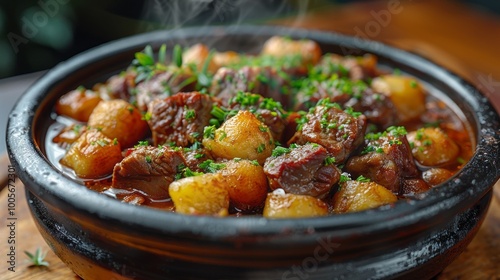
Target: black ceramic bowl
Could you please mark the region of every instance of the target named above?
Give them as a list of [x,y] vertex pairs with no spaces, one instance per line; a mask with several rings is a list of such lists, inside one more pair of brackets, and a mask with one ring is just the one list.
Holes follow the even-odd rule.
[[[149,33],[116,41],[83,53],[55,67],[29,89],[19,101],[9,117],[7,142],[11,160],[25,185],[31,210],[40,231],[55,253],[77,274],[86,279],[281,279],[390,278],[421,279],[433,277],[463,251],[478,229],[484,217],[492,195],[492,185],[499,179],[500,137],[499,117],[485,97],[465,81],[423,58],[382,44],[336,34],[274,27],[251,27],[225,28],[215,27]],[[356,213],[317,218],[270,220],[260,217],[232,217],[222,218],[187,216],[123,203],[92,191],[70,179],[48,162],[44,143],[52,109],[58,97],[82,84],[89,86],[108,77],[127,66],[134,54],[148,44],[158,48],[164,42],[170,47],[177,43],[188,45],[198,42],[204,42],[220,50],[257,51],[265,39],[276,34],[317,40],[324,51],[359,55],[366,52],[377,54],[381,66],[395,67],[424,81],[427,89],[445,101],[469,123],[471,134],[476,142],[474,156],[458,174],[440,186],[412,200],[399,201],[395,206]]]

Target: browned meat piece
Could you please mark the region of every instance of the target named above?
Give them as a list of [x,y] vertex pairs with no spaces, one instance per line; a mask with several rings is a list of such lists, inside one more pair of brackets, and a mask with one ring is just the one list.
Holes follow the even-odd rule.
[[[187,166],[191,171],[198,172],[203,172],[202,168],[199,167],[199,165],[207,160],[213,160],[213,158],[207,150],[203,148],[196,149],[188,148],[184,148],[182,151],[186,164],[186,168]],[[202,145],[198,143],[200,146]]]
[[257,94],[238,92],[235,96],[228,101],[230,110],[246,110],[255,114],[259,120],[269,127],[271,133],[275,141],[282,141],[282,137],[287,123],[286,120],[286,115],[280,103],[270,98],[264,98]]
[[173,144],[177,146],[186,147],[196,142],[201,142],[203,137],[203,131],[205,126],[209,125],[209,121],[211,117],[211,112],[214,101],[210,96],[196,92],[191,92],[187,93],[178,93],[170,97],[163,99],[156,99],[150,104],[148,114],[149,118],[148,122],[150,126],[152,133],[154,145],[166,144]]
[[223,67],[218,70],[214,76],[211,87],[209,92],[213,95],[221,99],[222,103],[226,106],[231,98],[235,96],[238,91],[255,93],[259,94],[267,98],[271,98],[283,104],[287,100],[286,96],[287,92],[283,92],[289,87],[285,86],[287,82],[279,75],[277,71],[270,67],[245,66],[238,70]]
[[369,123],[375,124],[380,129],[384,129],[397,123],[397,112],[391,100],[383,94],[376,93],[362,81],[352,81],[347,78],[331,78],[321,81],[313,79],[304,79],[300,88],[297,94],[297,102],[295,108],[298,110],[307,110],[315,105],[319,100],[328,98],[332,102],[338,103],[345,108],[352,107],[355,111],[363,113],[367,118]]
[[381,130],[383,130],[398,123],[398,116],[397,111],[392,101],[387,97],[383,94],[375,93],[370,89],[366,89],[362,94],[360,98],[352,98],[347,102],[342,105],[348,107],[352,107],[356,111],[363,113],[366,117],[369,123],[374,124]]
[[347,162],[345,166],[346,171],[350,173],[355,177],[362,175],[383,186],[390,190],[397,195],[402,193],[402,188],[405,178],[416,178],[419,174],[412,156],[409,144],[405,136],[406,132],[402,133],[396,132],[397,128],[388,133],[367,134],[366,145],[360,155],[351,157]]
[[325,147],[331,155],[335,158],[338,163],[344,162],[347,158],[356,148],[362,144],[367,124],[366,117],[359,113],[350,110],[342,111],[339,105],[334,103],[329,103],[328,100],[322,100],[317,104],[320,104],[296,122],[300,123],[295,134],[289,142],[292,143],[304,144],[309,142],[319,144]]
[[314,69],[317,73],[321,73],[326,76],[331,76],[335,74],[341,77],[347,77],[350,79],[355,81],[360,80],[365,80],[372,78],[376,76],[376,70],[377,58],[372,55],[366,55],[362,57],[356,57],[348,56],[344,57],[339,55],[333,54],[325,54],[322,58],[318,64]]
[[303,195],[308,195],[320,198],[325,197],[330,191],[333,185],[338,182],[340,175],[340,171],[334,164],[334,159],[328,155],[327,149],[317,144],[304,144],[306,145],[294,147],[287,149],[281,147],[283,154],[275,156],[269,157],[264,164],[264,171],[269,180],[270,188],[273,190],[281,188],[287,193]]
[[415,178],[411,179],[407,179],[403,180],[403,184],[401,190],[401,196],[411,196],[417,194],[422,193],[431,189],[431,186],[424,181],[423,179],[418,178]]
[[196,82],[196,77],[188,69],[170,68],[163,72],[158,73],[148,80],[146,80],[137,86],[137,103],[139,110],[146,111],[148,110],[148,106],[153,100],[166,98],[180,92],[189,92],[195,90]]
[[104,100],[115,99],[122,99],[129,102],[132,102],[131,97],[133,89],[136,85],[135,80],[136,72],[132,71],[127,71],[120,74],[111,77],[103,84],[98,84],[93,87],[93,90],[99,93],[99,94]]
[[139,191],[152,199],[164,199],[169,198],[168,188],[171,182],[173,182],[180,166],[185,166],[185,162],[181,153],[165,147],[156,148],[151,146],[143,146],[136,148],[119,163],[114,166],[112,184],[113,188]]

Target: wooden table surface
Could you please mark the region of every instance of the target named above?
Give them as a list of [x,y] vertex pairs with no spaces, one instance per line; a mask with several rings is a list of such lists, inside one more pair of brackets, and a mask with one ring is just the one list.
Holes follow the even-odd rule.
[[[480,88],[500,111],[500,68],[497,54],[500,49],[500,17],[478,11],[452,1],[401,1],[401,10],[397,13],[392,13],[389,19],[375,32],[370,33],[362,32],[377,18],[373,15],[388,10],[386,2],[368,1],[362,3],[326,8],[292,20],[280,20],[274,23],[314,29],[331,30],[375,40],[383,41],[426,56],[466,78]],[[0,216],[3,222],[0,236],[1,260],[0,279],[73,279],[77,278],[70,269],[66,267],[50,249],[39,234],[29,213],[28,206],[24,198],[24,188],[18,180],[16,184],[16,272],[7,271],[6,255],[8,251],[6,223],[7,219],[7,192],[5,188],[0,194]],[[461,255],[436,278],[440,279],[500,279],[500,182],[497,182],[493,199],[487,217],[473,241]],[[29,267],[28,260],[23,251],[33,252],[39,247],[47,253],[46,260],[50,263],[49,267]],[[8,162],[5,157],[0,159],[0,179],[5,178]]]

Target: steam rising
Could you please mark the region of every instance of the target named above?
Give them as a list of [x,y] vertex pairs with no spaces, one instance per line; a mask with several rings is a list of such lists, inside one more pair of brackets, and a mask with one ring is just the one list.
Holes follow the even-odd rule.
[[[264,24],[275,19],[283,19],[281,18],[293,19],[292,27],[297,25],[302,21],[308,10],[309,5],[309,1],[256,0],[153,0],[145,2],[141,16],[145,25],[143,29],[150,31],[159,29],[176,30],[184,27],[201,26],[212,26],[216,25],[235,26],[253,24]],[[203,42],[208,45],[212,45],[214,42]]]

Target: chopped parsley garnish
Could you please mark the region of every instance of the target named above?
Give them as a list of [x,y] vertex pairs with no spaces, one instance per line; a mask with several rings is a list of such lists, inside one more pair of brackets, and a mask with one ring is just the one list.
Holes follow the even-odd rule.
[[141,119],[147,121],[151,120],[152,116],[153,115],[149,112],[145,112]]
[[361,182],[370,182],[370,179],[365,177],[362,175],[360,175],[356,180],[356,181]]
[[286,148],[281,146],[277,146],[272,152],[272,156],[275,157],[282,156],[280,155],[286,154],[291,152],[291,148]]
[[227,134],[223,129],[220,134],[219,141],[221,141],[227,137]]
[[212,160],[207,160],[199,164],[199,168],[209,173],[214,173],[226,167],[226,165],[222,163],[216,163]]
[[146,140],[144,141],[139,141],[138,144],[137,144],[133,147],[137,148],[143,146],[148,146],[149,144],[150,143]]
[[101,139],[99,139],[95,141],[95,143],[102,147],[106,146],[106,145],[110,144],[107,140]]
[[263,143],[259,145],[256,150],[257,150],[258,153],[262,153],[265,149],[265,144]]
[[340,176],[339,183],[343,183],[351,180],[350,175],[349,173],[343,172]]
[[252,163],[250,164],[257,166],[259,166],[259,164],[257,160],[253,160],[249,162]]
[[390,133],[392,136],[397,137],[401,137],[407,135],[407,132],[405,127],[403,126],[389,126],[386,131]]
[[113,145],[118,145],[118,141],[117,138],[114,138],[113,141]]
[[152,160],[151,156],[147,155],[146,154],[145,159],[147,163],[151,163],[152,161]]
[[429,146],[432,145],[432,140],[428,139],[425,140],[421,143],[425,146]]
[[205,126],[203,134],[204,138],[213,139],[214,139],[215,135],[215,133],[216,127],[212,125],[213,126]]
[[358,117],[362,115],[362,113],[360,112],[355,112],[352,107],[348,107],[343,111],[345,112],[353,117],[357,118]]
[[79,134],[81,130],[82,126],[83,125],[77,124],[76,124],[72,127],[72,131],[77,134]]
[[181,67],[183,63],[182,58],[182,47],[178,44],[174,46],[173,53],[173,59],[177,67]]
[[262,132],[268,132],[269,130],[267,127],[263,126],[259,126],[259,130]]
[[328,156],[327,156],[324,161],[324,165],[326,166],[334,164],[336,161],[334,157]]
[[196,118],[196,113],[194,109],[187,109],[185,112],[185,117],[187,120],[191,120]]
[[410,87],[413,88],[417,88],[418,86],[417,82],[415,80],[411,80],[413,81],[410,81]]

